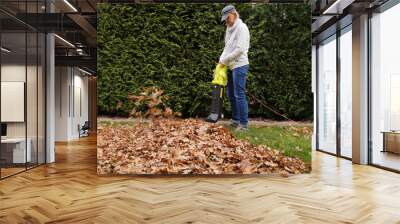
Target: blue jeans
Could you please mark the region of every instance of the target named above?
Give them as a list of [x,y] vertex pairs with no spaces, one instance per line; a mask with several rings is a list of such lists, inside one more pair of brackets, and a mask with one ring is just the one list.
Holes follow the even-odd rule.
[[247,127],[248,121],[248,104],[246,94],[246,77],[249,69],[249,65],[245,65],[234,69],[228,72],[228,77],[227,94],[230,101],[232,112],[232,118],[233,122],[240,124],[243,126]]

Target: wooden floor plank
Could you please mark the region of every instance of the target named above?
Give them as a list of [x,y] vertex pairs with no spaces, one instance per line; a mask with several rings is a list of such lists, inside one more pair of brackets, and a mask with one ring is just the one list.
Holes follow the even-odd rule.
[[56,147],[56,163],[40,167],[0,181],[0,223],[158,223],[386,223],[400,223],[400,175],[372,167],[355,165],[348,161],[318,152],[313,153],[313,173],[294,176],[287,178],[272,176],[201,177],[150,177],[120,176],[106,177],[96,175],[96,136],[91,137],[68,143],[58,143]]

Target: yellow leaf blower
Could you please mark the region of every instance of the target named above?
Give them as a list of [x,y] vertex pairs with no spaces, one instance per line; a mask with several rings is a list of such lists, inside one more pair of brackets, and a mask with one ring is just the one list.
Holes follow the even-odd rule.
[[227,66],[222,65],[218,63],[214,71],[214,77],[212,81],[213,86],[212,95],[212,101],[211,112],[209,116],[205,119],[206,121],[214,123],[218,121],[221,117],[224,93],[225,93],[225,88],[227,84],[228,74],[227,76],[228,70]]

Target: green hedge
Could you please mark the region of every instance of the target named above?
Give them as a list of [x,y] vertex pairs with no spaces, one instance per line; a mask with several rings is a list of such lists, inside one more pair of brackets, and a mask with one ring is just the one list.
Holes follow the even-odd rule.
[[[169,97],[167,104],[175,111],[182,112],[184,116],[203,116],[208,113],[211,101],[211,75],[216,61],[223,49],[224,26],[220,22],[220,11],[224,5],[214,4],[99,4],[98,40],[98,98],[99,114],[127,116],[132,106],[127,99],[128,94],[137,94],[144,86],[159,86]],[[312,117],[311,70],[311,39],[310,26],[311,18],[309,6],[305,4],[236,4],[238,11],[250,30],[251,36],[251,46],[249,54],[250,68],[248,83],[248,90],[271,106],[279,110],[294,119],[307,119]],[[250,115],[271,118],[278,118],[268,110],[258,104],[250,104]],[[229,112],[229,105],[226,101],[226,108]]]

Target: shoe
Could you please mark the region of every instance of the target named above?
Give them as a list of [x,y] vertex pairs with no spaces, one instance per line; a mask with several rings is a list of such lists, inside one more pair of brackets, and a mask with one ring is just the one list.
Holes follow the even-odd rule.
[[235,131],[239,132],[243,132],[248,130],[247,124],[246,126],[239,124],[235,130]]
[[230,120],[230,126],[234,128],[237,128],[239,126],[239,122],[233,121],[235,120]]
[[213,123],[216,123],[218,120],[218,114],[211,113],[206,119],[205,117],[205,121]]

